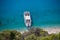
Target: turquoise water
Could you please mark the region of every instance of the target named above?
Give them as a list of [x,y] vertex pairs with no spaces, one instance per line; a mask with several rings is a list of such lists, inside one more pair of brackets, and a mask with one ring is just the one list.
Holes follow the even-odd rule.
[[60,29],[60,0],[0,0],[0,5],[1,3],[0,8],[0,30],[22,30],[26,29],[26,27],[24,23],[23,12],[26,11],[30,11],[31,12],[32,22],[32,26],[37,27],[43,28],[50,27],[59,27]]

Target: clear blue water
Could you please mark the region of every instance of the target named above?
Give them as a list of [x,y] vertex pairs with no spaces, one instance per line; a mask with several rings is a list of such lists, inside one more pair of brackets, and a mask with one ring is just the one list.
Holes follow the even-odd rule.
[[[37,27],[38,26],[42,28],[46,27],[44,28],[48,27],[46,26],[51,27],[60,27],[60,0],[0,0],[0,30],[22,30],[26,29],[26,27],[24,23],[23,12],[26,11],[30,11],[31,13],[33,23],[32,27],[33,26]],[[49,25],[50,26],[48,26],[48,25]],[[54,26],[52,26],[52,25],[53,25]]]

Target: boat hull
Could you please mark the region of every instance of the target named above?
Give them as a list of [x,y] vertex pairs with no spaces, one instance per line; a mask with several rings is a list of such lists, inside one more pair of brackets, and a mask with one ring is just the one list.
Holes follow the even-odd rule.
[[[30,12],[26,12],[28,11],[24,12],[24,21],[26,26],[29,27],[31,26],[31,19]],[[30,14],[28,15],[26,17],[26,14]]]

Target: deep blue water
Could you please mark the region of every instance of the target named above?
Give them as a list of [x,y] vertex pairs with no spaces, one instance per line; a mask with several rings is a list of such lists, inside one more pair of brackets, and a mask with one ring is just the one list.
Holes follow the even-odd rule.
[[[54,27],[55,26],[55,27],[60,27],[60,0],[0,0],[0,30],[11,30],[11,29],[16,29],[16,30],[24,30],[26,27],[24,23],[23,13],[24,11],[30,11],[31,13],[33,24],[32,26],[39,26],[39,27],[42,27],[42,28],[45,27],[46,28],[48,26],[48,27]],[[49,26],[48,25],[49,25]],[[52,26],[53,25],[53,26]],[[55,25],[56,25],[56,26]]]

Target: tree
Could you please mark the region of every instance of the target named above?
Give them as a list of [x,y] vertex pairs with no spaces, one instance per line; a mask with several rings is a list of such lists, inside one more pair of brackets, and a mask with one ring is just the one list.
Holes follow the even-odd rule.
[[11,31],[4,31],[0,33],[0,39],[3,40],[9,40],[10,38],[10,33],[9,32]]
[[31,35],[24,39],[27,40],[37,40],[36,36],[32,34],[33,35]]
[[49,37],[47,36],[43,37],[41,37],[40,40],[49,40]]

